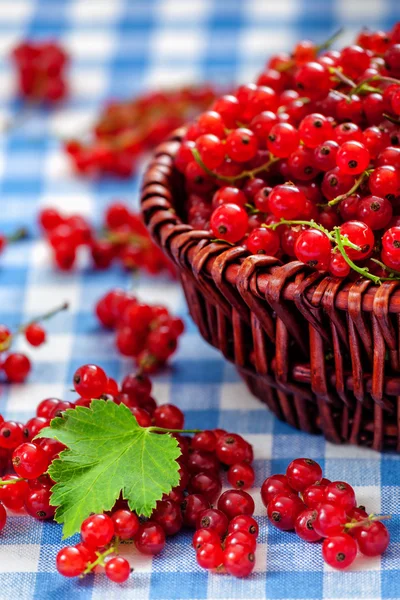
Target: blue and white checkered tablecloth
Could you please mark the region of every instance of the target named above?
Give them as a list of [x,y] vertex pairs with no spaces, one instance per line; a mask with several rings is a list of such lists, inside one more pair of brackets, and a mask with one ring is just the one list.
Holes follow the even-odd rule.
[[[90,271],[84,260],[72,274],[59,274],[51,266],[47,250],[34,225],[38,208],[51,204],[69,213],[82,212],[99,224],[104,207],[115,197],[137,203],[138,179],[91,182],[73,176],[56,136],[83,131],[105,99],[129,97],[144,88],[210,79],[218,83],[251,80],[271,52],[289,49],[297,39],[307,37],[321,41],[341,25],[347,27],[343,40],[350,41],[360,26],[388,28],[400,15],[400,0],[42,0],[0,0],[0,116],[5,118],[19,109],[13,98],[13,73],[6,54],[21,38],[57,38],[71,52],[71,99],[54,113],[36,112],[11,133],[0,137],[0,231],[7,232],[27,223],[33,230],[32,239],[9,248],[0,259],[0,321],[14,326],[66,299],[72,307],[68,314],[59,315],[48,324],[49,342],[37,350],[27,349],[35,366],[27,384],[19,386],[0,385],[0,412],[20,421],[31,417],[39,400],[51,396],[70,398],[71,375],[80,364],[91,361],[102,365],[109,374],[119,379],[130,370],[129,361],[121,360],[114,350],[112,335],[100,329],[93,315],[93,304],[109,287],[129,285],[128,276],[117,267],[105,273]],[[167,279],[139,277],[136,292],[148,301],[165,302],[186,320],[187,330],[170,370],[155,378],[155,395],[159,402],[175,402],[187,413],[187,425],[203,428],[220,427],[242,433],[255,447],[257,486],[271,473],[283,471],[290,460],[304,454],[321,462],[329,479],[345,479],[355,485],[360,503],[366,504],[371,511],[391,514],[391,545],[383,558],[357,560],[347,573],[335,572],[323,564],[320,545],[306,544],[292,535],[269,527],[257,488],[253,491],[260,528],[256,571],[246,580],[211,574],[197,567],[188,532],[169,540],[163,553],[153,559],[139,555],[130,547],[126,550],[136,570],[128,583],[117,587],[100,574],[80,581],[63,579],[55,570],[55,557],[61,546],[61,527],[53,523],[40,523],[24,516],[12,516],[0,536],[0,600],[50,599],[187,600],[274,599],[278,600],[400,599],[400,456],[381,454],[354,447],[336,447],[320,438],[302,434],[279,422],[248,393],[232,366],[202,340],[189,319],[180,289]]]

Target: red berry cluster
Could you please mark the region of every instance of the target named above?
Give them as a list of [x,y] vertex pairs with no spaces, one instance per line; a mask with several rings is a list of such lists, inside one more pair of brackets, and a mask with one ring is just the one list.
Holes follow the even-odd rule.
[[270,254],[285,259],[295,258],[317,269],[344,278],[353,269],[364,275],[371,271],[383,276],[400,276],[400,248],[400,78],[400,22],[389,32],[362,32],[355,43],[339,51],[326,50],[327,44],[319,47],[308,41],[299,42],[291,56],[283,54],[273,56],[255,83],[240,86],[234,93],[220,97],[189,126],[175,159],[176,168],[184,174],[187,194],[186,219],[195,228],[210,229],[215,237],[234,244],[241,243],[253,254]]
[[52,249],[55,265],[62,270],[70,270],[74,266],[79,248],[85,246],[89,249],[94,266],[98,269],[106,269],[116,262],[120,262],[124,268],[131,270],[138,269],[144,269],[151,274],[157,274],[165,270],[174,275],[172,264],[152,241],[139,214],[131,212],[125,204],[114,202],[107,209],[104,216],[104,225],[98,237],[86,219],[80,215],[63,216],[57,209],[49,207],[42,210],[39,215],[39,223]]
[[215,97],[216,93],[210,86],[203,85],[202,87],[186,88],[170,91],[150,92],[130,101],[110,103],[100,116],[93,129],[93,140],[88,143],[72,140],[66,142],[65,149],[70,157],[77,172],[83,175],[102,175],[107,174],[120,177],[128,177],[132,175],[138,161],[146,151],[163,141],[169,133],[183,124],[196,113],[206,108]]
[[67,95],[67,85],[65,79],[65,68],[68,63],[68,57],[64,49],[58,44],[52,41],[38,42],[27,41],[19,44],[12,50],[12,58],[18,70],[18,90],[20,95],[31,102],[39,102],[44,101],[52,104],[60,101]]
[[5,324],[0,324],[0,370],[4,373],[7,380],[12,383],[21,383],[25,381],[31,369],[31,363],[28,357],[24,353],[10,352],[9,351],[15,338],[18,334],[23,334],[27,342],[33,347],[37,347],[43,344],[46,340],[46,331],[39,321],[46,320],[60,312],[68,308],[68,303],[65,303],[60,306],[40,316],[26,324],[19,327],[13,334]]
[[100,299],[96,306],[96,314],[101,324],[107,327],[116,329],[115,343],[118,350],[122,355],[134,358],[139,369],[143,372],[153,372],[166,363],[176,350],[178,338],[184,332],[184,323],[180,318],[171,316],[167,308],[160,305],[153,306],[140,302],[131,294],[119,289],[113,289]]
[[294,530],[299,537],[308,542],[315,542],[323,539],[322,552],[325,562],[334,568],[343,569],[351,565],[356,557],[358,550],[364,555],[370,557],[382,555],[389,543],[389,534],[387,529],[378,517],[368,514],[362,506],[357,507],[354,489],[346,482],[324,479],[321,466],[310,458],[297,458],[290,463],[285,474],[273,475],[265,480],[261,489],[262,500],[267,509],[268,518],[271,524],[284,531]]

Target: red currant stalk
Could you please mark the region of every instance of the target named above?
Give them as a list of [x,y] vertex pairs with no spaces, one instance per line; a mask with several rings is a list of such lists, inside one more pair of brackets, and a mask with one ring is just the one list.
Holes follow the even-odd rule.
[[0,478],[0,486],[11,485],[15,484],[21,481],[25,481],[25,479],[21,477],[17,478],[15,478],[11,480],[1,480]]
[[32,325],[35,325],[39,322],[47,320],[51,318],[57,314],[69,308],[69,302],[64,302],[63,304],[39,316],[20,326],[14,334],[10,334],[0,345],[0,352],[7,351],[11,346],[13,340],[17,334],[21,333],[25,333],[28,328]]
[[371,174],[375,169],[367,169],[357,178],[353,186],[345,193],[337,196],[333,199],[326,204],[321,206],[334,206],[349,197],[353,195],[357,190]]
[[370,513],[365,519],[359,520],[354,519],[344,525],[346,531],[350,529],[353,529],[357,527],[362,527],[369,524],[369,523],[377,521],[382,521],[391,519],[391,515],[375,515],[374,513]]
[[90,573],[98,566],[105,566],[105,558],[111,554],[119,552],[118,551],[119,540],[120,539],[116,538],[114,543],[108,548],[102,552],[96,552],[97,556],[96,560],[88,564],[86,568],[80,576],[81,578]]
[[244,170],[240,173],[236,175],[231,176],[227,176],[221,175],[207,168],[202,160],[198,151],[196,148],[192,148],[192,152],[194,159],[201,168],[209,175],[222,181],[234,182],[246,177],[253,178],[259,173],[268,170],[270,166],[279,161],[280,159],[270,154],[270,159],[265,163],[251,170]]
[[[344,27],[342,27],[339,29],[323,42],[315,46],[315,55],[317,55],[324,50],[328,50],[337,39],[342,35],[344,31]],[[286,62],[273,68],[279,72],[283,72],[288,70],[297,65],[296,64],[295,60],[289,60]]]
[[362,276],[366,278],[371,280],[376,285],[381,285],[382,281],[389,279],[392,281],[393,277],[389,278],[382,278],[374,275],[369,271],[368,267],[360,267],[353,262],[348,255],[345,249],[346,244],[345,242],[346,238],[342,237],[340,234],[340,228],[335,226],[334,230],[334,234],[337,247],[346,262],[350,267],[352,269],[357,272]]
[[[400,80],[396,78],[385,76],[377,74],[366,79],[357,85],[354,86],[350,91],[350,95],[362,93],[364,90],[368,91],[369,83],[379,82],[386,83],[391,83],[400,84]],[[382,90],[379,89],[373,90],[382,93]]]

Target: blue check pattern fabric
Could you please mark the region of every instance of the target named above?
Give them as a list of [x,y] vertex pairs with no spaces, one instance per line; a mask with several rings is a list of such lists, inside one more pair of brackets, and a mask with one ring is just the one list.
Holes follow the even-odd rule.
[[[9,418],[28,420],[40,399],[53,396],[70,400],[71,375],[79,365],[89,362],[99,363],[117,380],[131,369],[130,361],[121,360],[114,349],[112,335],[99,327],[93,314],[94,303],[108,288],[133,285],[128,276],[117,267],[104,273],[90,270],[83,255],[76,270],[68,274],[55,271],[35,223],[38,209],[51,204],[68,213],[80,212],[99,225],[103,209],[115,198],[135,204],[138,198],[139,179],[88,181],[73,176],[58,138],[79,135],[87,129],[105,99],[128,98],[145,89],[209,80],[223,84],[251,80],[272,52],[289,50],[299,38],[322,41],[344,24],[343,42],[351,41],[359,27],[388,28],[400,17],[399,0],[150,0],[0,0],[0,116],[3,124],[22,110],[14,96],[13,70],[7,58],[10,48],[21,39],[58,39],[72,56],[69,74],[71,97],[62,107],[51,112],[38,109],[16,120],[13,130],[0,136],[0,231],[8,233],[20,226],[29,226],[31,237],[11,247],[0,258],[0,321],[12,327],[68,299],[71,311],[59,315],[48,324],[48,343],[36,350],[17,343],[33,360],[33,372],[25,385],[0,384],[0,412]],[[187,329],[170,369],[155,378],[155,396],[159,402],[174,402],[186,412],[188,427],[207,428],[219,427],[241,433],[255,446],[256,487],[253,491],[260,531],[255,572],[243,581],[201,570],[196,563],[189,531],[170,539],[161,555],[153,558],[138,554],[132,546],[123,546],[123,554],[129,558],[135,570],[128,582],[120,586],[107,581],[102,573],[79,580],[63,579],[55,570],[55,556],[62,546],[61,527],[53,523],[40,523],[27,516],[11,515],[0,537],[0,600],[128,599],[133,600],[343,600],[356,599],[375,600],[400,598],[400,456],[351,447],[339,447],[297,431],[276,420],[247,390],[232,366],[202,340],[190,320],[178,285],[165,278],[140,277],[134,284],[138,296],[149,302],[163,302],[186,320]],[[320,544],[306,544],[291,533],[283,533],[268,525],[258,488],[269,474],[284,471],[289,461],[298,456],[310,456],[321,463],[328,478],[346,480],[355,486],[359,501],[372,512],[390,514],[391,545],[383,557],[372,559],[358,558],[351,569],[341,574],[323,565]]]

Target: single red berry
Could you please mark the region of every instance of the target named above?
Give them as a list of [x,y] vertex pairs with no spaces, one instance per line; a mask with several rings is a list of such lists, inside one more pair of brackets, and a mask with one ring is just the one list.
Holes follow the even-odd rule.
[[3,369],[6,375],[8,380],[13,383],[20,383],[24,382],[28,375],[31,369],[31,365],[30,361],[27,356],[21,353],[10,353],[7,357],[3,364]]
[[18,511],[23,508],[26,496],[29,491],[28,483],[24,480],[19,480],[18,476],[14,475],[6,475],[1,478],[4,481],[16,480],[15,483],[3,484],[0,488],[0,501],[8,508],[12,510]]
[[65,577],[76,577],[82,574],[86,567],[85,559],[82,553],[77,548],[73,547],[65,547],[58,552],[56,559],[56,567],[58,572]]
[[221,545],[219,541],[215,543],[206,543],[200,546],[196,553],[196,559],[198,563],[202,568],[209,569],[213,569],[218,567],[222,564],[223,560],[223,553]]
[[138,518],[136,514],[127,509],[121,509],[112,513],[111,518],[113,522],[114,526],[115,535],[121,539],[126,540],[133,539],[137,532],[139,528],[140,523]]
[[381,555],[387,549],[390,539],[389,532],[383,523],[379,521],[371,521],[371,522],[351,530],[358,544],[361,553],[369,557]]
[[290,496],[280,494],[276,495],[268,504],[267,509],[267,515],[270,522],[279,529],[285,531],[294,529],[295,523],[298,516],[301,512],[305,510],[305,506],[299,497],[293,494]]
[[322,470],[319,464],[313,460],[308,458],[300,458],[292,461],[287,468],[286,474],[290,487],[295,490],[301,492],[311,485],[322,479]]
[[198,516],[201,512],[209,507],[209,503],[205,497],[199,494],[189,494],[184,500],[181,506],[182,513],[184,524],[189,527],[195,527]]
[[36,323],[32,323],[27,326],[24,333],[27,340],[30,345],[34,346],[39,346],[45,342],[46,338],[46,333],[43,327]]
[[323,537],[332,536],[343,533],[345,525],[349,520],[345,510],[340,506],[327,503],[322,503],[317,508],[317,516],[314,522],[314,530]]
[[323,115],[319,113],[313,113],[306,116],[299,125],[299,132],[301,139],[308,148],[315,148],[327,140],[331,140],[333,133],[333,127],[331,121]]
[[120,556],[115,556],[117,557],[113,557],[105,563],[105,573],[108,579],[116,583],[122,583],[126,581],[129,577],[132,570],[128,561],[124,558]]
[[95,548],[101,548],[107,545],[113,537],[115,533],[113,520],[108,515],[102,514],[96,514],[90,516],[84,520],[81,526],[81,533],[82,541],[88,546]]
[[304,502],[308,508],[317,508],[320,503],[324,502],[324,497],[326,486],[318,482],[311,485],[305,489],[302,493],[302,497]]
[[261,489],[261,496],[263,504],[267,507],[269,503],[273,498],[279,494],[286,495],[290,495],[293,493],[293,489],[290,486],[286,475],[280,474],[276,474],[267,478],[263,483]]
[[245,441],[239,434],[229,433],[228,434],[221,436],[217,439],[216,450],[217,457],[224,465],[232,465],[244,460],[246,451],[245,446]]
[[257,138],[251,130],[243,128],[238,128],[229,133],[226,139],[226,152],[231,159],[236,162],[246,162],[255,157],[258,149],[258,143]]
[[255,537],[249,533],[244,531],[239,531],[235,532],[232,532],[227,535],[224,541],[225,548],[233,545],[240,544],[247,547],[250,552],[255,552],[257,543]]
[[276,231],[263,227],[255,228],[250,234],[245,243],[247,247],[252,254],[264,254],[272,256],[276,255],[280,247],[280,240],[279,235]]
[[354,260],[360,260],[366,258],[373,250],[375,242],[374,234],[369,226],[359,221],[349,221],[340,225],[340,232],[341,236],[346,236],[354,244],[360,247],[360,251],[347,246],[346,251],[349,257]]
[[216,445],[216,437],[213,431],[209,430],[205,430],[201,432],[194,435],[191,441],[191,448],[194,450],[200,450],[210,452],[214,452]]
[[246,492],[242,490],[226,490],[220,497],[218,501],[218,509],[225,513],[229,520],[239,515],[245,514],[246,515],[253,515],[255,507],[253,498]]
[[343,533],[338,535],[326,538],[323,543],[322,548],[322,554],[324,559],[327,564],[337,569],[345,569],[353,563],[357,554],[357,543],[351,536],[345,533]]
[[286,158],[296,150],[299,144],[300,138],[299,133],[295,127],[288,123],[278,123],[270,129],[267,141],[267,147],[271,154],[279,158]]
[[324,232],[314,229],[310,229],[300,233],[294,245],[294,249],[297,259],[311,267],[322,271],[327,270],[330,262],[332,245],[328,237]]
[[229,523],[228,529],[228,533],[239,531],[244,531],[249,533],[256,538],[258,537],[259,529],[257,521],[252,517],[248,515],[238,515],[232,519]]
[[182,429],[184,424],[184,416],[181,410],[177,406],[170,404],[165,404],[157,407],[154,412],[153,417],[155,426],[167,429]]
[[207,529],[202,528],[195,531],[192,541],[192,545],[195,550],[198,550],[202,545],[210,543],[214,545],[221,544],[220,537],[214,530],[209,528]]
[[291,220],[296,219],[302,215],[306,207],[306,197],[302,191],[294,185],[284,184],[275,186],[269,194],[269,207],[272,214],[280,219],[282,218]]
[[25,479],[35,479],[44,473],[47,469],[49,464],[47,455],[42,448],[32,443],[23,443],[14,450],[12,458],[12,462],[15,472],[21,477]]
[[215,237],[234,243],[239,241],[246,234],[248,226],[248,217],[246,211],[236,204],[222,204],[213,211],[210,221],[210,227]]
[[141,524],[138,533],[136,534],[135,541],[136,548],[143,554],[151,555],[155,555],[161,552],[165,545],[165,534],[163,528],[159,524],[152,521],[148,521]]
[[354,490],[350,485],[344,482],[336,481],[332,482],[325,487],[324,500],[326,503],[337,505],[343,508],[347,513],[356,506],[356,498]]
[[50,504],[51,498],[51,491],[49,487],[43,487],[31,490],[25,498],[24,506],[27,513],[38,520],[46,520],[52,518],[55,513],[56,507]]
[[389,199],[375,196],[367,196],[361,200],[361,201],[358,205],[357,214],[357,218],[362,222],[369,226],[373,230],[384,229],[389,223],[392,217],[393,211],[392,205]]
[[300,513],[297,517],[295,523],[295,531],[298,536],[302,539],[308,542],[314,542],[320,540],[321,536],[315,532],[313,525],[317,515],[316,511],[312,509],[307,509]]
[[164,499],[157,502],[157,504],[152,514],[151,519],[160,525],[163,529],[166,535],[174,535],[183,527],[183,520],[181,510],[179,504],[170,499]]
[[241,544],[237,544],[233,545],[230,545],[226,547],[223,553],[223,563],[226,570],[229,574],[238,577],[246,577],[253,571],[255,564],[255,556],[253,552],[249,552],[249,548]]
[[206,497],[209,502],[212,503],[216,501],[221,492],[222,484],[218,474],[211,472],[200,472],[192,476],[187,490],[191,493],[195,493],[200,494]]
[[104,392],[107,386],[107,377],[103,369],[96,365],[89,364],[80,367],[75,373],[73,378],[74,388],[79,395],[85,398],[99,398]]
[[339,149],[336,156],[336,161],[337,165],[342,172],[350,175],[359,174],[366,170],[370,161],[370,155],[368,150],[362,143],[355,141],[347,141],[342,144]]
[[230,484],[233,488],[242,489],[248,489],[252,487],[254,483],[255,479],[255,475],[254,470],[250,464],[244,462],[240,462],[230,466],[227,476]]
[[196,525],[197,529],[209,529],[216,532],[221,539],[224,536],[227,530],[228,526],[228,519],[224,512],[220,510],[212,508],[208,508],[204,510],[197,514]]
[[0,428],[0,447],[13,450],[25,441],[24,440],[23,428],[22,424],[14,421],[2,421]]

